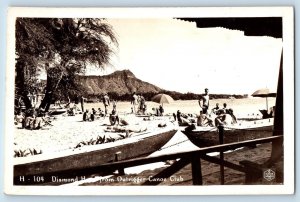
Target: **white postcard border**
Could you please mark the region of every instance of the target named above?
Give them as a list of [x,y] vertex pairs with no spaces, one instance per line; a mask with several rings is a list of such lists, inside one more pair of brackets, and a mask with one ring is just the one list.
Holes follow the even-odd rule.
[[[261,194],[292,194],[294,191],[294,136],[295,132],[294,127],[294,119],[295,115],[294,102],[294,19],[292,7],[230,7],[190,8],[181,8],[176,8],[9,8],[8,12],[7,47],[6,89],[5,116],[5,190],[6,194],[36,195],[222,195]],[[283,48],[284,52],[283,56],[284,78],[284,145],[284,185],[243,185],[239,186],[233,185],[217,186],[181,186],[177,187],[163,186],[150,187],[124,186],[66,187],[54,186],[14,186],[12,182],[13,176],[12,156],[13,132],[10,128],[13,128],[13,119],[14,81],[14,71],[15,51],[14,47],[15,41],[15,29],[14,24],[16,17],[88,17],[143,18],[152,18],[175,17],[173,16],[188,17],[277,17],[283,17]]]

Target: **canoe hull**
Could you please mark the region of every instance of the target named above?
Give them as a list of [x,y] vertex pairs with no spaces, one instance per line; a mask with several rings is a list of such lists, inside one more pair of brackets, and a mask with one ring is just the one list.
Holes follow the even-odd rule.
[[[172,129],[155,134],[148,134],[117,141],[116,142],[103,144],[106,147],[101,149],[102,145],[96,145],[94,150],[81,152],[73,154],[71,150],[68,155],[40,160],[32,162],[17,164],[14,165],[14,183],[23,185],[28,184],[32,184],[31,180],[37,176],[43,176],[44,182],[47,181],[51,182],[53,176],[67,177],[71,177],[93,173],[111,173],[113,170],[95,171],[93,168],[103,164],[116,161],[116,154],[119,161],[139,157],[146,156],[158,150],[168,142],[178,130]],[[29,182],[21,180],[25,175]],[[89,148],[94,146],[85,146]]]
[[[250,127],[243,129],[224,129],[223,138],[223,144],[243,141],[250,140],[272,136],[273,132],[272,133],[273,125],[269,125],[267,126]],[[197,130],[186,131],[184,130],[182,131],[188,138],[193,144],[201,148],[204,147],[212,146],[220,144],[219,133],[217,129],[206,130],[202,130],[196,129]]]
[[66,110],[64,109],[60,110],[55,110],[50,112],[50,115],[60,115],[66,113]]

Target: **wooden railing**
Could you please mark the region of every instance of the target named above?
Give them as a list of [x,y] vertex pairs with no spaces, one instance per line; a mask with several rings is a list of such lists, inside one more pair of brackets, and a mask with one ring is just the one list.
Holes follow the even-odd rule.
[[[222,144],[203,148],[193,151],[182,152],[171,154],[167,154],[159,156],[138,158],[105,164],[93,168],[93,170],[117,170],[123,174],[124,169],[129,167],[133,167],[141,165],[159,162],[170,160],[180,159],[153,177],[154,178],[167,178],[171,176],[187,165],[191,163],[192,171],[192,177],[193,185],[202,185],[203,183],[202,178],[201,163],[200,159],[210,162],[215,163],[220,165],[220,184],[224,184],[224,166],[241,172],[246,172],[247,170],[244,166],[235,164],[224,160],[222,155],[219,158],[206,155],[209,153],[218,152],[221,154],[225,151],[231,150],[237,148],[248,146],[252,146],[255,144],[259,144],[282,140],[283,136],[282,135],[278,136],[274,136],[245,141],[226,144]],[[156,185],[161,182],[149,180],[145,182],[144,181],[143,185]]]

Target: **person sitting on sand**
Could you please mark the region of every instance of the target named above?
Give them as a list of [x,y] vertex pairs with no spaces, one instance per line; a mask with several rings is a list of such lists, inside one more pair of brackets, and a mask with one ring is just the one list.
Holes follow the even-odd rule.
[[25,115],[24,124],[23,123],[24,128],[29,129],[31,129],[33,125],[33,122],[35,118],[34,110],[33,109],[29,109],[25,111]]
[[109,117],[110,124],[113,125],[119,124],[120,122],[117,112],[115,109],[113,109]]
[[73,107],[69,107],[67,110],[68,117],[69,116],[75,116],[74,108]]
[[259,110],[262,114],[262,119],[266,119],[270,118],[275,117],[275,106],[271,107],[270,106],[269,110]]
[[133,132],[137,133],[146,131],[147,129],[147,127],[139,127],[125,126],[115,125],[117,126],[109,126],[105,129],[103,130],[106,132]]
[[158,108],[152,108],[153,114],[153,115],[158,116],[159,116],[160,113]]
[[83,114],[83,121],[90,121],[90,113],[88,109],[86,109],[86,110]]
[[275,117],[275,111],[276,107],[274,106],[269,108],[269,113],[271,117]]
[[233,120],[233,124],[236,124],[237,123],[237,119],[233,112],[233,109],[231,108],[228,109],[228,114],[231,115],[231,116]]
[[44,115],[45,117],[44,109],[38,109],[37,112],[37,116],[36,116],[34,121],[33,124],[33,128],[31,129],[41,129],[42,127],[42,123],[45,122]]
[[14,120],[15,125],[18,125],[20,122],[22,125],[22,129],[24,126],[23,125],[25,121],[25,115],[21,110],[15,115]]
[[44,119],[45,115],[44,110],[40,108],[41,109],[32,109],[28,111],[25,117],[25,121],[23,126],[27,129],[38,129],[42,128],[42,123],[44,122],[48,124],[48,125],[52,125],[47,121]]
[[103,111],[102,112],[101,108],[98,108],[98,113],[100,117],[103,117],[105,115]]
[[180,110],[178,110],[176,116],[179,126],[188,126],[192,124],[192,122],[188,119],[188,115],[187,117],[186,115],[181,113]]
[[218,111],[219,113],[219,114],[215,119],[215,126],[221,126],[219,125],[227,126],[232,125],[237,123],[237,121],[234,115],[233,116],[233,112],[232,108],[230,111],[231,111],[230,113],[232,114],[228,114],[224,112],[226,111],[222,109]]
[[204,114],[202,110],[200,110],[200,114],[197,118],[197,126],[201,126],[203,127],[210,126],[214,126],[213,122],[214,121],[207,116],[209,115]]
[[219,104],[220,103],[216,103],[216,105],[211,111],[212,113],[217,114],[217,111],[220,109]]
[[97,111],[93,108],[92,109],[92,114],[96,115]]
[[95,119],[95,117],[97,112],[93,107],[90,114],[90,121],[94,121]]

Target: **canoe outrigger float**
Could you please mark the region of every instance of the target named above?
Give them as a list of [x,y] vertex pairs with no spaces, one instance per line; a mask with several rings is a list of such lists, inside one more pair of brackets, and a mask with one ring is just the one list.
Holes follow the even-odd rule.
[[[177,127],[171,123],[166,125],[166,127],[160,128],[158,126],[155,130],[147,132],[136,133],[132,136],[124,139],[113,142],[95,145],[86,146],[74,149],[65,150],[60,152],[49,154],[43,154],[32,156],[16,158],[14,160],[14,185],[35,185],[39,183],[43,184],[47,183],[51,183],[53,176],[61,178],[70,178],[78,176],[84,176],[97,173],[105,173],[110,174],[114,171],[110,170],[100,171],[95,168],[98,166],[119,160],[123,160],[150,155],[152,153],[158,150],[166,144],[174,135],[177,131]],[[36,181],[37,176],[43,177],[43,180]]]
[[[249,121],[241,123],[242,124],[231,126],[227,126],[229,127],[224,126],[223,139],[223,143],[229,143],[250,140],[260,138],[268,137],[273,135],[273,126],[274,118],[265,119],[253,121]],[[193,144],[199,147],[205,147],[212,146],[220,144],[219,133],[218,129],[215,127],[197,127],[191,131],[189,126],[180,132],[184,133]]]

